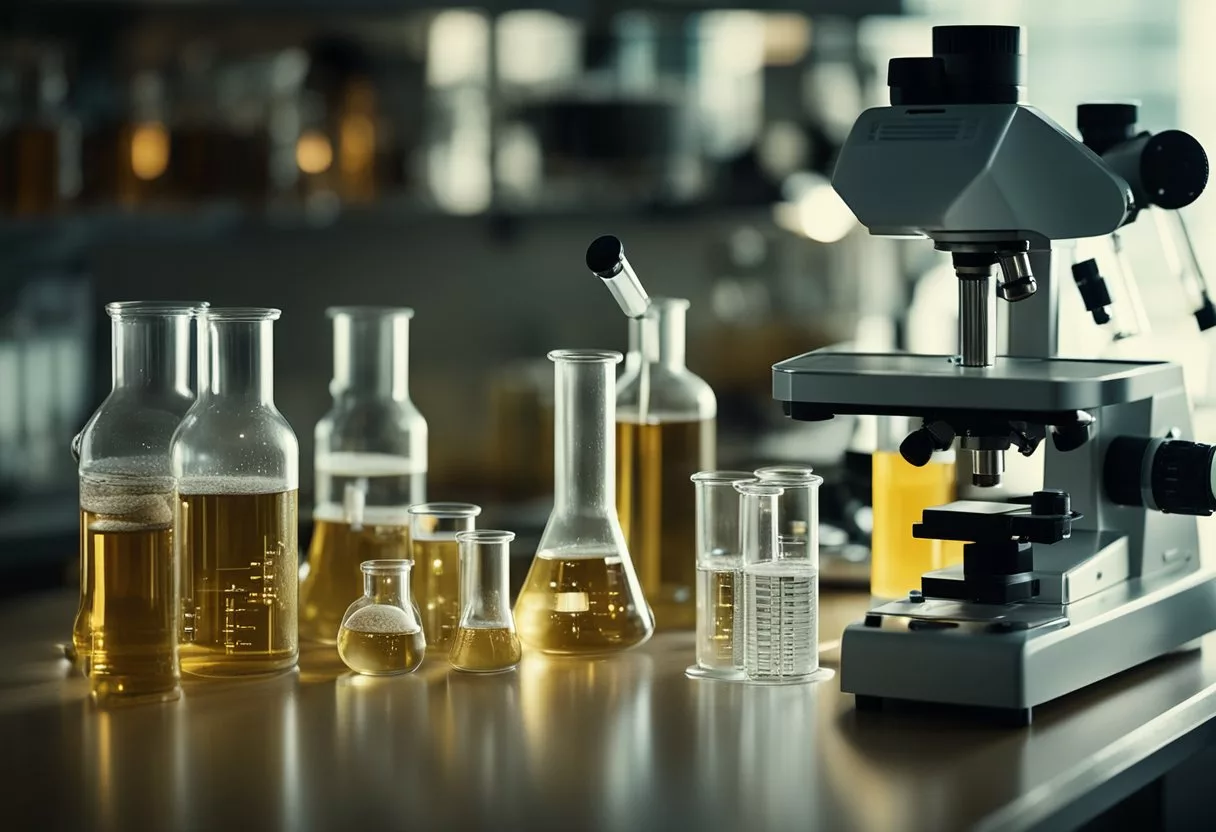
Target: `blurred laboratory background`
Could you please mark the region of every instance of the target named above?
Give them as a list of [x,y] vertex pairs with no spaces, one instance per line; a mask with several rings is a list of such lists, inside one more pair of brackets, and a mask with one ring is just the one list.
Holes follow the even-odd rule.
[[[825,474],[823,544],[849,561],[865,558],[870,438],[848,421],[791,423],[769,397],[773,362],[830,344],[953,352],[956,278],[929,242],[869,238],[828,184],[835,153],[860,110],[887,101],[886,59],[928,53],[931,24],[997,23],[1024,26],[1029,100],[1074,133],[1076,104],[1086,101],[1138,100],[1143,128],[1183,128],[1216,149],[1216,62],[1207,33],[1216,32],[1216,5],[1205,0],[756,0],[540,0],[521,10],[491,2],[467,9],[424,0],[5,0],[0,11],[0,594],[74,580],[78,556],[76,474],[70,440],[109,389],[108,300],[206,299],[214,305],[279,306],[274,397],[301,440],[301,508],[311,506],[313,426],[329,407],[332,345],[329,305],[376,304],[412,307],[409,391],[430,425],[429,497],[477,501],[514,529],[546,515],[553,456],[544,418],[553,378],[545,352],[556,347],[626,347],[626,320],[582,262],[587,243],[601,233],[619,236],[651,294],[688,298],[688,366],[713,386],[718,398],[718,467],[748,467],[776,460],[807,462]],[[1062,291],[1068,351],[1185,359],[1192,398],[1208,401],[1210,350],[1153,230],[1142,222],[1127,241],[1151,325],[1132,343],[1113,344],[1084,311],[1069,278]],[[1216,270],[1216,203],[1209,195],[1184,211],[1203,266]]]

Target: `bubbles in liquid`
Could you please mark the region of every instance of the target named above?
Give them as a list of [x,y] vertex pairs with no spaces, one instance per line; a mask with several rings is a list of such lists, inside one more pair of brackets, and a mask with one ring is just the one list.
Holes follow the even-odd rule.
[[450,663],[457,669],[472,672],[497,672],[515,667],[521,659],[521,645],[515,633],[506,627],[474,627],[460,626],[449,656]]
[[338,636],[338,652],[344,663],[352,670],[366,675],[389,675],[413,671],[420,665],[425,655],[426,644],[422,629],[409,613],[397,606],[374,604],[362,608],[351,614],[343,625]]
[[776,680],[805,677],[818,669],[818,571],[809,565],[767,563],[747,567],[744,571],[746,630],[744,661],[747,678],[758,680]]

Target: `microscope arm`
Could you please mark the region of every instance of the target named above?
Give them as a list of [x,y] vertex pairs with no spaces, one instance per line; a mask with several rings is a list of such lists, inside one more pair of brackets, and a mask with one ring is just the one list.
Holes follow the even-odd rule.
[[1209,516],[1216,512],[1216,446],[1207,444],[1168,438],[1124,437],[1112,439],[1106,453],[1104,468],[1104,485],[1110,500],[1120,505],[1146,508],[1164,513]]

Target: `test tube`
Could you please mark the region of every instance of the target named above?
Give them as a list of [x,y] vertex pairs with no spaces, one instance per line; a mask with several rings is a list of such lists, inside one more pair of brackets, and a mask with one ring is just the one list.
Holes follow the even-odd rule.
[[[750,682],[781,684],[808,681],[815,679],[818,669],[818,604],[817,527],[809,527],[807,542],[790,541],[780,546],[778,533],[780,521],[779,501],[786,489],[770,481],[753,480],[734,484],[741,496],[740,517],[744,588],[744,672]],[[813,483],[810,493],[817,495],[817,483]]]
[[740,496],[734,484],[753,480],[752,474],[741,471],[702,471],[690,477],[695,487],[696,605],[696,663],[685,670],[687,675],[694,678],[738,679],[743,677],[741,597]]

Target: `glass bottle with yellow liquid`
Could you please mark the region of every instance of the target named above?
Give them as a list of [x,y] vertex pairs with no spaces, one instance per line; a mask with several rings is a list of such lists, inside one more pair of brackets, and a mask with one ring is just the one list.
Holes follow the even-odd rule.
[[549,654],[581,656],[610,653],[643,644],[653,633],[654,619],[636,575],[613,501],[615,490],[613,404],[615,397],[615,366],[622,360],[619,352],[591,350],[558,350],[548,354],[555,366],[555,504],[513,611],[522,646]]
[[955,499],[955,456],[953,451],[938,452],[924,467],[916,467],[904,460],[897,448],[912,427],[905,418],[880,416],[878,444],[872,458],[872,484],[873,518],[871,569],[871,593],[875,598],[890,599],[902,597],[921,586],[921,577],[925,572],[962,563],[964,543],[957,541],[929,540],[912,537],[912,526],[920,522],[924,509],[949,503]]
[[189,373],[192,323],[207,305],[203,303],[125,302],[106,306],[111,321],[113,389],[72,444],[79,463],[81,543],[81,598],[74,626],[71,653],[89,676],[92,695],[100,703],[121,699],[172,699],[180,695],[177,628],[178,600],[173,545],[173,521],[177,487],[171,466],[170,443],[175,430],[195,400]]
[[427,423],[410,399],[408,384],[409,324],[414,312],[409,308],[335,307],[326,311],[334,326],[334,372],[330,387],[334,405],[315,429],[315,469],[316,499],[313,536],[300,587],[300,638],[311,642],[335,643],[343,613],[364,582],[359,565],[365,561],[409,558],[409,506],[424,502],[427,464]]
[[176,523],[182,605],[181,646],[182,670],[201,676],[232,676],[281,672],[294,667],[298,657],[298,444],[295,434],[275,406],[273,395],[273,324],[280,310],[260,308],[225,308],[207,312],[208,382],[176,432],[172,447],[173,471],[179,486]]
[[689,301],[676,298],[652,298],[645,317],[630,320],[631,358],[620,380],[616,397],[617,470],[617,504],[621,525],[658,628],[693,629],[696,623],[695,588],[696,580],[695,493],[687,484],[694,473],[715,467],[715,440],[716,397],[708,384],[688,370],[685,364],[685,320]]

